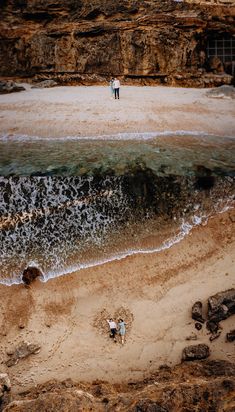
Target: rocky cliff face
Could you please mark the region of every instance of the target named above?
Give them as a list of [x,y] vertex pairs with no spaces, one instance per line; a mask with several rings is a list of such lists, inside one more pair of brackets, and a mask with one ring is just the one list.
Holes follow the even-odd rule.
[[65,412],[80,411],[111,412],[176,412],[183,411],[187,412],[200,411],[208,412],[217,411],[231,412],[235,410],[235,365],[222,361],[205,361],[201,362],[191,362],[186,365],[182,364],[172,369],[164,364],[157,373],[143,382],[131,382],[127,384],[112,385],[101,381],[96,381],[91,384],[80,383],[76,384],[70,380],[62,382],[51,381],[43,385],[38,386],[13,397],[12,402],[8,390],[0,402],[0,409],[4,412],[42,412],[46,411]]
[[101,82],[113,75],[122,77],[123,81],[139,82],[143,84],[156,83],[200,86],[232,82],[230,76],[224,76],[220,66],[220,75],[213,66],[213,73],[206,55],[206,48],[208,36],[218,33],[233,34],[235,30],[234,22],[235,8],[230,4],[224,6],[186,3],[167,0],[123,0],[119,1],[113,0],[68,0],[64,2],[56,0],[1,0],[0,43],[0,75],[7,76],[43,79],[52,78],[63,83],[79,82],[86,83],[94,83]]

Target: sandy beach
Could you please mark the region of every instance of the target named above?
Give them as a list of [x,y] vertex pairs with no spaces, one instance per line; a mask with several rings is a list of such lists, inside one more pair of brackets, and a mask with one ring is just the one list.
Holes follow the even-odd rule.
[[26,91],[5,95],[0,95],[0,134],[10,134],[49,137],[84,136],[105,135],[132,132],[189,131],[193,131],[217,134],[223,136],[233,136],[235,128],[235,108],[234,101],[228,98],[210,98],[206,96],[208,89],[204,89],[157,87],[145,87],[123,86],[120,92],[120,100],[114,100],[110,95],[110,87],[98,86],[83,87],[75,86],[58,87],[47,89],[32,89],[25,83]]
[[[234,344],[225,342],[225,335],[234,325],[233,316],[222,323],[223,330],[219,338],[210,343],[207,329],[204,325],[201,331],[196,331],[191,315],[192,304],[198,300],[202,300],[205,311],[207,298],[211,295],[235,286],[235,277],[234,266],[235,254],[234,211],[230,211],[209,220],[208,225],[196,228],[180,243],[160,253],[137,255],[81,271],[43,283],[36,281],[29,289],[22,285],[0,288],[1,324],[1,338],[0,351],[1,369],[9,374],[15,390],[21,390],[54,378],[61,380],[71,378],[75,381],[92,381],[99,379],[111,382],[122,382],[140,379],[147,376],[163,363],[171,366],[180,362],[183,348],[189,344],[206,343],[210,345],[212,359],[222,359],[235,361]],[[39,353],[22,360],[16,365],[9,368],[5,365],[7,352],[23,341],[38,344],[42,347]],[[110,316],[120,317],[120,313],[128,321],[126,342],[123,348],[119,342],[115,344],[109,337],[105,319]]]
[[[221,291],[235,287],[235,211],[231,209],[210,219],[207,225],[197,227],[181,242],[159,253],[139,254],[84,270],[42,283],[38,280],[28,288],[22,285],[8,287],[0,285],[0,356],[1,370],[8,373],[15,392],[55,378],[60,380],[71,378],[75,381],[93,381],[99,379],[111,382],[124,382],[144,378],[163,364],[173,366],[181,361],[182,349],[189,344],[208,343],[211,349],[211,359],[225,359],[235,362],[234,343],[225,342],[225,336],[234,326],[233,316],[222,322],[223,329],[219,338],[210,343],[205,324],[200,332],[196,330],[191,315],[192,304],[199,299],[203,302],[205,311],[208,297]],[[136,87],[126,86],[121,89],[121,98],[118,102],[111,98],[109,87],[58,87],[51,89],[32,89],[26,84],[27,90],[20,93],[0,96],[0,135],[24,135],[48,137],[82,136],[105,135],[130,132],[190,131],[210,133],[225,136],[233,136],[235,128],[234,103],[229,99],[214,99],[206,97],[206,89],[188,89],[157,87]],[[7,353],[23,341],[38,344],[41,348],[39,353],[22,360],[16,365],[9,368],[5,365]],[[123,316],[127,322],[127,333],[125,346],[121,346],[120,342],[114,343],[109,337],[106,319],[111,316],[116,317]]]

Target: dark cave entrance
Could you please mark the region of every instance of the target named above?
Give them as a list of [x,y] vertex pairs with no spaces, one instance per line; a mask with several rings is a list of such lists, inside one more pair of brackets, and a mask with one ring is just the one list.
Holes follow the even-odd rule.
[[[206,51],[208,60],[211,62],[216,59],[218,66],[221,61],[221,65],[226,73],[235,76],[235,37],[230,34],[226,33],[210,33],[207,39],[207,44]],[[210,65],[213,70],[213,62]]]

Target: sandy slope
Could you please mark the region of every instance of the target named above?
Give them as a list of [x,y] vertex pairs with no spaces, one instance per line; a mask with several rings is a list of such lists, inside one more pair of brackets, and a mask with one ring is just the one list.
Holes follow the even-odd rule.
[[[16,389],[25,388],[39,382],[44,382],[52,378],[64,379],[70,377],[76,381],[102,379],[116,382],[141,378],[147,375],[165,362],[170,365],[180,362],[182,349],[189,344],[210,342],[205,326],[197,333],[190,315],[192,304],[200,298],[205,303],[207,298],[215,293],[235,286],[235,241],[234,220],[235,212],[231,211],[210,220],[207,226],[197,228],[179,244],[166,251],[159,253],[134,256],[52,280],[44,284],[38,281],[29,290],[23,286],[0,287],[0,337],[0,370],[8,372]],[[128,331],[126,344],[122,347],[119,343],[112,342],[108,335],[108,329],[104,328],[106,316],[120,313],[120,307],[128,322]],[[7,368],[4,364],[7,358],[6,352],[23,340],[41,344],[41,353],[19,361],[18,365]],[[235,360],[234,343],[225,343],[225,334],[235,325],[232,317],[222,322],[223,330],[221,336],[210,344],[213,358]],[[185,339],[193,333],[197,334],[197,342]]]
[[125,86],[121,88],[121,100],[115,100],[110,97],[109,87],[99,86],[86,87],[72,86],[47,89],[30,89],[30,85],[26,85],[27,91],[5,95],[0,95],[0,133],[23,134],[45,136],[82,136],[126,132],[141,132],[173,130],[187,130],[207,132],[222,135],[234,136],[235,126],[235,104],[233,99],[214,99],[206,96],[206,89],[196,89],[157,87],[143,87]]

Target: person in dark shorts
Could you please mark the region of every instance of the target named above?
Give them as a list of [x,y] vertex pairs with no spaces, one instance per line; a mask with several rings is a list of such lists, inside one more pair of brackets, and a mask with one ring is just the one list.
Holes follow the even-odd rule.
[[110,337],[114,339],[114,342],[116,342],[117,326],[116,322],[112,319],[112,318],[106,321],[108,322],[110,329]]

